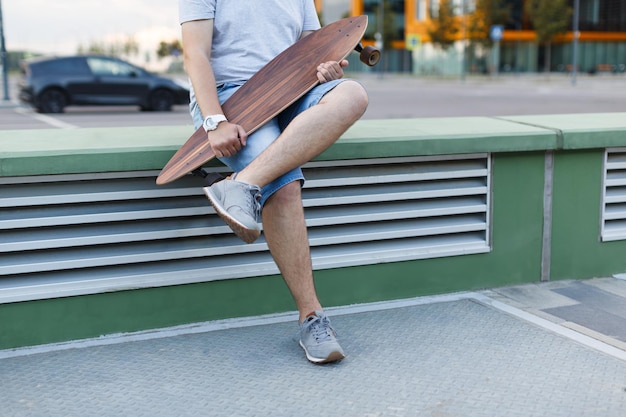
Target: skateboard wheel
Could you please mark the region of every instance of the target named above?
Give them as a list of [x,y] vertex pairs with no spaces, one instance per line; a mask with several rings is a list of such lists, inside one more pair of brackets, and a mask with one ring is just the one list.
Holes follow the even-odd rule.
[[369,66],[374,66],[379,62],[380,58],[380,51],[372,46],[365,46],[360,53],[360,60],[364,63]]

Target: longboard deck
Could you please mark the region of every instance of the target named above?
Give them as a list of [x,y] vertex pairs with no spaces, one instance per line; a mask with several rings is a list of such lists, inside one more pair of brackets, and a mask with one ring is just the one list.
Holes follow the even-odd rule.
[[[320,63],[331,61],[342,61],[358,45],[364,34],[367,27],[367,16],[356,16],[334,22],[316,31],[300,40],[273,59],[252,77],[222,105],[222,109],[229,122],[242,126],[248,134],[252,133],[309,91],[319,83],[317,76],[317,68]],[[215,156],[208,141],[206,132],[201,126],[174,155],[162,170],[156,181],[159,186],[174,181],[206,163]]]

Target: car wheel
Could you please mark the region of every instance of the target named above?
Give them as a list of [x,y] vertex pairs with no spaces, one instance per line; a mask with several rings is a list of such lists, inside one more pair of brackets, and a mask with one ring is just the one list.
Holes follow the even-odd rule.
[[38,101],[37,110],[42,113],[62,113],[67,105],[68,101],[66,96],[64,92],[58,89],[49,89],[40,94]]
[[170,111],[172,107],[174,102],[174,98],[173,94],[169,90],[163,89],[158,89],[151,93],[149,100],[149,109],[156,111]]

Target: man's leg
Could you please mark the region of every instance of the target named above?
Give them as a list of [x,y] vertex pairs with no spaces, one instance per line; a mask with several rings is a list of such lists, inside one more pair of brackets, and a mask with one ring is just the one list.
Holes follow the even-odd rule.
[[282,174],[309,161],[329,147],[356,121],[360,118],[367,108],[368,100],[366,92],[360,84],[347,79],[325,95],[319,103],[301,113],[290,123],[277,140],[243,170],[238,173],[237,180],[245,183],[252,184],[262,187]]
[[[363,113],[367,106],[367,96],[360,84],[350,81],[344,81],[322,97],[319,102],[296,116],[275,141],[246,167],[239,171],[234,181],[226,180],[204,190],[218,212],[244,241],[251,242],[258,237],[258,229],[254,226],[258,204],[252,203],[258,196],[259,189],[289,171],[304,164],[334,143]],[[310,361],[320,363],[341,360],[345,355],[337,340],[329,319],[323,312],[315,291],[309,245],[301,198],[299,181],[291,182],[279,189],[266,201],[262,214],[262,218],[267,242],[273,257],[290,290],[298,308],[300,320],[300,343]],[[232,215],[248,212],[244,217],[244,224]]]
[[263,221],[265,237],[271,253],[296,303],[299,313],[300,335],[299,345],[303,348],[308,359],[315,363],[324,363],[337,361],[345,358],[345,353],[337,341],[335,332],[328,318],[323,312],[315,290],[309,246],[303,208],[299,180],[290,183],[276,191],[267,201],[263,210]]
[[321,310],[321,306],[318,300],[314,285],[308,238],[301,198],[300,182],[292,182],[279,190],[269,198],[264,207],[262,213],[264,233],[269,249],[295,301],[301,322],[309,314],[317,310]]

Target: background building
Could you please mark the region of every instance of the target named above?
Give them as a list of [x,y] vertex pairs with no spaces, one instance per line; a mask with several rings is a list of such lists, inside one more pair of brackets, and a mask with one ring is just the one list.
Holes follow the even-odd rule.
[[[376,42],[376,33],[382,33],[385,49],[385,71],[411,72],[421,74],[439,74],[484,73],[497,70],[501,72],[535,72],[544,70],[547,57],[543,46],[538,44],[532,23],[524,10],[525,0],[505,0],[509,10],[509,19],[503,23],[502,38],[496,46],[484,45],[469,39],[468,33],[471,17],[475,13],[477,0],[452,0],[453,10],[459,29],[455,37],[455,43],[445,51],[432,42],[429,31],[435,23],[441,6],[441,0],[350,0],[350,10],[353,15],[366,14],[371,18],[366,40],[371,43]],[[607,71],[626,72],[626,0],[580,0],[578,62],[580,70],[588,72]],[[573,60],[573,25],[570,21],[568,32],[555,38],[551,50],[549,66],[551,71],[569,71]],[[574,7],[574,0],[568,0],[570,7]]]

